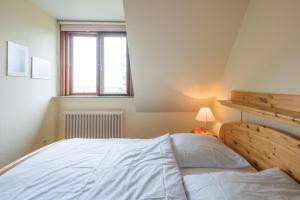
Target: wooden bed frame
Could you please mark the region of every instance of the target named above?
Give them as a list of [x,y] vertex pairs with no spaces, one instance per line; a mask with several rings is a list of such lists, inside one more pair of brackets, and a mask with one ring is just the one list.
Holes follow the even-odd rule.
[[284,171],[297,181],[300,184],[300,139],[295,138],[277,130],[265,127],[261,125],[256,124],[247,122],[242,122],[240,123],[229,123],[225,124],[221,127],[220,134],[220,138],[225,144],[248,160],[256,169],[261,170],[270,168],[277,167]]

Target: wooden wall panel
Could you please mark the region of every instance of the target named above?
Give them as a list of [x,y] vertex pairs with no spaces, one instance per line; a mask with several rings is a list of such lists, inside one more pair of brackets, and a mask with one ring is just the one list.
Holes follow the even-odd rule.
[[294,117],[300,118],[300,95],[292,95],[278,94],[264,93],[242,92],[236,91],[232,91],[231,94],[231,101],[250,106],[250,107],[254,107],[269,111],[272,111],[279,114],[290,115]]
[[237,109],[243,112],[246,112],[273,119],[274,120],[296,126],[300,126],[300,95],[273,94],[269,93],[257,93],[251,92],[231,91],[231,100],[221,100],[219,101],[222,105]]

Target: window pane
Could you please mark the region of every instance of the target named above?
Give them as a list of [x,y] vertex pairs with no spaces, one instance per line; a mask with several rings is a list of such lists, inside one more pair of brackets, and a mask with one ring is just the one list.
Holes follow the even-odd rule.
[[95,36],[73,36],[73,93],[96,93],[96,81],[97,61],[96,57],[97,55],[97,40]]
[[119,36],[117,37],[111,36],[109,37],[104,37],[104,62],[103,89],[103,93],[110,94],[127,94],[127,67],[126,69],[127,63],[127,44],[125,36]]

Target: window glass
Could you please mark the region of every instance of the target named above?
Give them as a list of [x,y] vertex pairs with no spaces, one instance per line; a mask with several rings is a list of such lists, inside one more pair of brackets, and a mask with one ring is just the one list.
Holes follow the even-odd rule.
[[73,66],[72,71],[73,69],[73,93],[96,93],[96,84],[97,62],[97,40],[96,36],[73,36],[73,55],[72,60]]
[[104,70],[103,79],[103,86],[102,90],[104,94],[127,94],[127,42],[125,36],[104,36],[103,39],[103,49],[104,53],[103,58],[103,72]]
[[[61,87],[64,94],[68,95],[82,95],[117,96],[133,96],[133,92],[131,79],[131,75],[128,57],[126,33],[124,32],[94,32],[88,33],[74,32],[70,33],[68,32],[63,39],[67,44],[69,48],[62,46],[62,51],[64,51],[62,57],[65,62],[63,62],[62,67],[67,72],[63,79]],[[68,89],[66,93],[64,89]],[[65,55],[69,55],[66,58]]]

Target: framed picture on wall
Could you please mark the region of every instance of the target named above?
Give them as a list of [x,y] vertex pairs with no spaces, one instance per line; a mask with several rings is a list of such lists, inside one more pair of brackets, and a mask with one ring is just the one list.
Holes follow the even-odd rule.
[[51,77],[51,63],[48,61],[44,59],[32,56],[32,78],[35,79],[50,79]]
[[28,47],[23,46],[15,43],[13,42],[8,41],[7,44],[7,75],[10,76],[28,76],[29,58],[29,52]]

